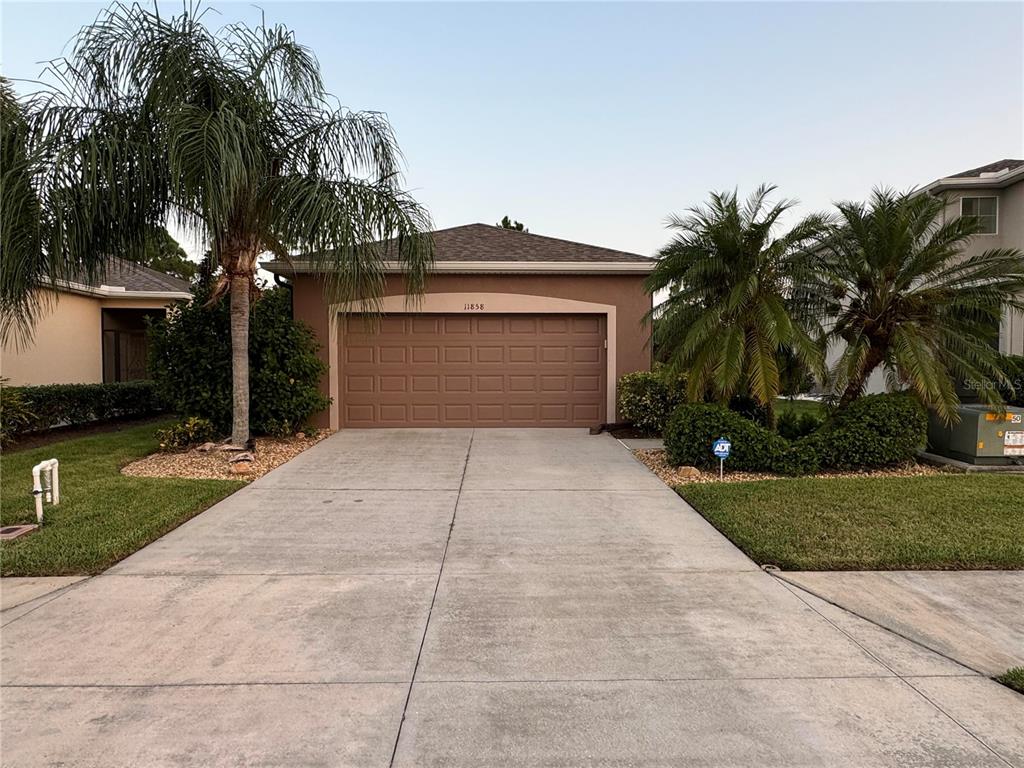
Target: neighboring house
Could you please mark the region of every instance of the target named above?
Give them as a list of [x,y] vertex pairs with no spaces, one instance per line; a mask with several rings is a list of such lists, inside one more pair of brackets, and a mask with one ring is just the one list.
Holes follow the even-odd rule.
[[188,282],[148,268],[117,260],[111,263],[100,284],[91,284],[73,282],[59,283],[55,290],[46,290],[41,298],[47,308],[35,327],[32,342],[22,349],[12,340],[5,344],[0,362],[0,375],[8,379],[10,385],[32,385],[66,383],[93,383],[126,381],[147,378],[145,318],[163,316],[171,303],[191,299]]
[[336,428],[369,427],[557,426],[594,426],[615,420],[615,384],[622,374],[650,368],[650,352],[642,319],[652,306],[642,282],[656,263],[647,257],[483,224],[472,224],[434,232],[435,264],[423,298],[409,300],[398,264],[389,264],[382,319],[376,325],[360,315],[358,305],[328,305],[322,278],[311,275],[303,263],[272,262],[263,267],[294,281],[294,316],[311,326],[321,342],[321,355],[330,368],[322,389],[333,398],[329,413],[321,414],[319,424]]
[[[1024,159],[1006,159],[936,180],[921,191],[944,199],[946,203],[945,216],[950,217],[969,216],[977,218],[981,229],[972,239],[965,252],[968,257],[993,248],[1015,248],[1024,252]],[[1007,311],[1000,326],[999,349],[1003,354],[1024,355],[1024,313]]]
[[[929,194],[946,199],[945,217],[953,218],[964,215],[978,217],[982,231],[971,239],[964,251],[965,256],[969,256],[994,248],[1016,248],[1024,251],[1024,160],[1006,159],[939,179],[918,190],[917,194]],[[1001,323],[999,337],[999,351],[1004,354],[1024,355],[1024,314],[1007,310]],[[884,372],[879,368],[870,377],[865,389],[867,393],[879,393],[887,391]],[[834,342],[829,349],[828,361],[831,365],[839,358],[840,345]]]

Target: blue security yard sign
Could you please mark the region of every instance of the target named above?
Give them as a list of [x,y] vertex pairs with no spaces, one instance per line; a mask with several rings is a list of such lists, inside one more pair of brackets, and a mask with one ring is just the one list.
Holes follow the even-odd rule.
[[720,480],[724,480],[724,460],[728,458],[731,450],[731,442],[723,437],[715,441],[712,446],[713,454],[720,460]]

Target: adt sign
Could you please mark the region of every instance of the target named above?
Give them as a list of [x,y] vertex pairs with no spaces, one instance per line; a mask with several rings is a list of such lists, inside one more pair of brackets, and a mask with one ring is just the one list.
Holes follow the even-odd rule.
[[720,480],[724,480],[724,462],[730,454],[731,448],[731,442],[723,437],[715,441],[712,446],[713,454],[720,460]]
[[715,456],[721,460],[727,459],[729,457],[731,449],[731,445],[730,441],[724,438],[720,438],[713,443],[713,452]]

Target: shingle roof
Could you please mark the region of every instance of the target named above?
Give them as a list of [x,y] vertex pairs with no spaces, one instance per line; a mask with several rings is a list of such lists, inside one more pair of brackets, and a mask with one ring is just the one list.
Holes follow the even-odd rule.
[[[122,288],[128,291],[166,292],[190,292],[190,287],[187,281],[150,268],[120,259],[111,259],[104,274],[100,276],[90,282],[92,287],[108,286]],[[89,282],[83,277],[82,282]]]
[[1006,170],[1014,170],[1024,166],[1024,160],[1020,159],[1004,159],[992,163],[955,174],[945,178],[977,178],[986,173],[996,173]]
[[440,262],[547,262],[596,263],[651,262],[646,256],[514,230],[504,229],[498,226],[478,223],[438,230],[433,233],[435,248],[435,261]]

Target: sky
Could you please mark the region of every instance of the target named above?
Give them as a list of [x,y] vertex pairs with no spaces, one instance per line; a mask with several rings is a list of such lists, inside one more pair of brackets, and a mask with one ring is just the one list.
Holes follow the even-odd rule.
[[[906,189],[998,159],[1024,157],[1024,3],[887,2],[553,3],[319,2],[210,2],[210,23],[258,22],[261,8],[268,22],[285,24],[318,55],[328,88],[346,107],[386,112],[406,158],[406,186],[430,211],[437,228],[476,222],[495,223],[505,214],[524,222],[532,232],[650,255],[670,239],[665,217],[702,202],[710,190],[738,189],[742,195],[764,181],[777,184],[780,195],[800,200],[799,214],[828,209],[833,200],[863,199],[876,184]],[[73,34],[105,5],[93,3],[20,3],[2,2],[0,68],[10,79],[36,78],[44,61],[60,55]],[[164,12],[181,7],[167,1]],[[23,94],[32,84],[16,83]]]

